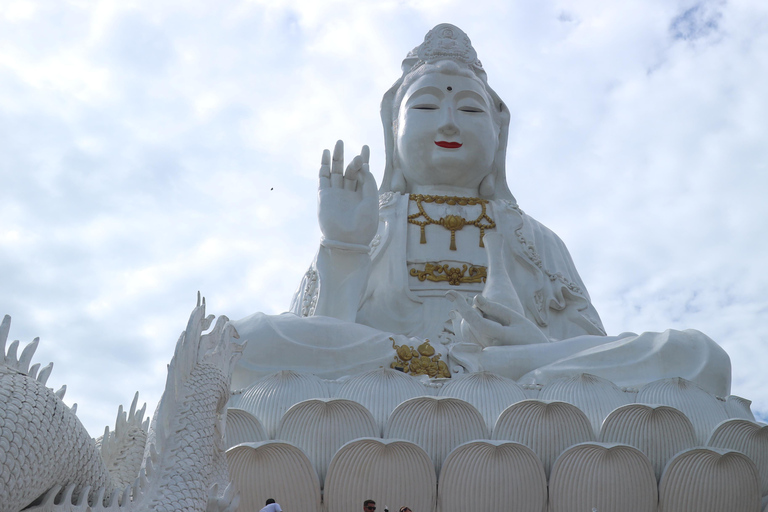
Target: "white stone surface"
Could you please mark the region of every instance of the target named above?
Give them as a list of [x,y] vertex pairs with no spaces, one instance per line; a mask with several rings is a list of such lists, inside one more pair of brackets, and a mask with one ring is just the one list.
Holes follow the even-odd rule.
[[746,455],[756,464],[761,481],[761,492],[763,496],[768,495],[768,427],[760,425],[752,421],[741,419],[729,419],[718,425],[711,434],[706,446],[723,449],[734,450]]
[[240,409],[229,407],[227,411],[226,438],[226,450],[239,444],[248,442],[252,443],[265,441],[269,439],[266,431],[257,418],[247,411]]
[[692,448],[697,444],[694,428],[689,419],[680,411],[669,406],[640,404],[635,403],[623,406],[613,411],[604,422],[599,439],[602,443],[620,443],[632,446],[642,451],[652,463],[656,479],[660,479],[664,468],[669,460],[679,452]]
[[434,462],[435,473],[439,475],[442,464],[449,453],[457,446],[468,441],[488,438],[488,431],[485,422],[479,412],[470,403],[454,398],[432,397],[419,397],[404,402],[393,411],[384,433],[384,439],[405,439],[418,445],[426,451]]
[[521,444],[503,441],[489,441],[483,440],[465,443],[454,449],[446,459],[439,478],[437,512],[489,511],[514,509],[535,512],[545,512],[547,508],[547,481],[542,463],[533,451]]
[[379,435],[382,435],[390,414],[399,404],[409,399],[428,394],[427,389],[420,381],[399,371],[387,368],[380,368],[352,376],[343,382],[335,394],[338,397],[356,401],[366,407],[373,415],[380,429]]
[[526,400],[508,407],[499,417],[491,437],[494,440],[507,440],[521,443],[534,451],[542,461],[548,478],[553,464],[559,455],[569,447],[579,443],[595,440],[595,435],[589,420],[584,413],[575,406],[564,402],[549,402],[537,400]]
[[730,395],[725,398],[725,404],[726,412],[729,418],[736,418],[745,419],[751,421],[756,421],[751,409],[751,400],[741,397],[733,395]]
[[440,389],[438,396],[445,397],[451,397],[461,399],[473,405],[483,416],[490,433],[493,429],[497,419],[503,410],[515,403],[527,399],[525,391],[514,381],[486,372],[478,372],[459,378],[453,378]]
[[280,421],[287,410],[294,405],[304,400],[316,398],[329,398],[329,392],[324,381],[310,374],[302,374],[291,371],[280,371],[259,380],[246,388],[243,392],[238,402],[238,407],[249,412],[257,418],[265,428],[270,439],[274,438]]
[[276,436],[280,440],[287,441],[301,449],[309,458],[319,478],[321,487],[323,486],[327,469],[333,456],[340,447],[349,441],[365,437],[378,437],[379,428],[370,412],[359,403],[344,399],[314,399],[301,402],[291,407],[285,414],[280,422]]
[[681,378],[659,380],[648,384],[640,390],[636,399],[637,403],[668,405],[681,411],[690,419],[696,433],[697,441],[700,445],[704,445],[714,427],[719,423],[727,419],[724,403],[694,383]]
[[576,406],[588,416],[597,437],[600,432],[603,420],[607,417],[610,412],[617,408],[630,403],[628,396],[613,383],[605,379],[587,373],[583,373],[575,376],[559,379],[549,383],[541,389],[538,399],[548,401],[562,401],[570,403]]
[[241,497],[239,512],[247,512],[260,510],[268,498],[274,498],[287,511],[298,510],[312,512],[321,512],[321,497],[320,482],[311,462],[299,448],[285,442],[277,441],[266,441],[259,443],[247,443],[228,449],[227,454],[232,480]]
[[659,485],[659,512],[676,512],[685,511],[708,512],[753,512],[760,509],[760,480],[757,469],[754,464],[747,456],[733,451],[700,447],[682,452],[676,456],[668,463]]
[[344,445],[333,458],[329,467],[324,492],[325,510],[329,512],[360,512],[364,500],[373,498],[380,510],[388,504],[392,512],[397,511],[396,504],[407,504],[414,511],[434,511],[436,500],[436,477],[432,461],[425,451],[416,444],[402,440],[375,439],[371,438],[352,441]]
[[[657,484],[653,469],[649,460],[642,452],[630,446],[592,443],[585,443],[568,448],[554,463],[549,481],[549,512],[596,511],[604,512],[656,512],[658,503]],[[680,508],[676,512],[692,511],[696,509]]]

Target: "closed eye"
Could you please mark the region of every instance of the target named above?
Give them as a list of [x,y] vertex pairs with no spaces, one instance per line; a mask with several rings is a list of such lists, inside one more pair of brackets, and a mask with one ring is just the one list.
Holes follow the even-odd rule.
[[411,107],[412,109],[425,110],[436,110],[438,109],[437,105],[431,104],[418,104]]
[[457,110],[464,112],[473,113],[482,113],[485,111],[481,109],[475,107],[463,106],[465,107],[461,107]]

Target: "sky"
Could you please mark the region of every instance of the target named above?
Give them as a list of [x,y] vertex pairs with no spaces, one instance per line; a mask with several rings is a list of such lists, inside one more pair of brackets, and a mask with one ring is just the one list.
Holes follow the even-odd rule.
[[78,415],[93,437],[113,424],[119,404],[129,405],[136,390],[152,411],[164,388],[167,362],[200,292],[207,298],[208,313],[239,319],[258,311],[274,314],[285,311],[320,242],[316,213],[317,172],[322,151],[343,138],[350,154],[365,143],[371,146],[371,170],[380,182],[384,163],[382,128],[378,113],[381,96],[399,76],[401,59],[439,22],[454,23],[468,33],[495,90],[512,110],[507,166],[509,185],[522,208],[564,239],[609,334],[694,328],[712,337],[731,355],[734,394],[750,399],[758,416],[768,419],[768,272],[768,200],[768,5],[762,0],[707,1],[681,0],[400,1],[0,0],[0,313],[12,316],[10,340],[41,340],[34,361],[55,366],[47,385],[67,388],[65,403],[78,403]]

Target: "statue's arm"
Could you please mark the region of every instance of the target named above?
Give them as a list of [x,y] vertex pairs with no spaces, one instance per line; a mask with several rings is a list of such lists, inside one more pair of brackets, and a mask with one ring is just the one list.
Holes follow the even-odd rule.
[[329,150],[324,150],[319,175],[318,200],[318,218],[323,237],[316,259],[302,283],[292,304],[291,311],[304,316],[323,315],[354,322],[359,306],[367,285],[371,264],[369,245],[375,234],[378,226],[378,194],[375,180],[369,169],[369,149],[364,145],[360,155],[356,156],[343,173],[343,142],[337,141],[332,158]]

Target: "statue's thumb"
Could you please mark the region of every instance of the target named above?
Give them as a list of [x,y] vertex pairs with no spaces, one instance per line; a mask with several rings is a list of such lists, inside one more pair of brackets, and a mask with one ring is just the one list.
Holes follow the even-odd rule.
[[368,163],[364,163],[361,169],[361,173],[363,180],[363,196],[371,196],[378,197],[378,189],[377,184],[375,178],[370,171]]

